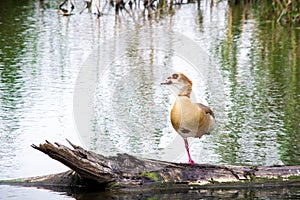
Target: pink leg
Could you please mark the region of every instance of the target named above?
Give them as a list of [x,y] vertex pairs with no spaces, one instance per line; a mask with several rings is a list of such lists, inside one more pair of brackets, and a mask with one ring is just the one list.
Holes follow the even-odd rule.
[[195,164],[195,163],[192,159],[189,151],[189,147],[188,140],[186,139],[184,139],[185,146],[188,156],[189,159],[188,164]]

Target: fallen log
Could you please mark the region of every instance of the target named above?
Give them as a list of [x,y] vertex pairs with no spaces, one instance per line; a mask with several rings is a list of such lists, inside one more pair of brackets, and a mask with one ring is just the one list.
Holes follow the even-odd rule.
[[[86,188],[98,190],[116,189],[121,190],[156,190],[179,189],[183,190],[203,188],[260,187],[286,185],[300,186],[300,166],[259,166],[255,167],[247,166],[216,165],[200,164],[184,164],[161,161],[136,157],[126,154],[119,154],[115,156],[106,157],[84,149],[82,147],[75,145],[68,141],[72,148],[56,143],[47,142],[38,146],[32,144],[32,147],[46,154],[52,158],[68,166],[71,170],[63,173],[39,177],[10,181],[9,184],[18,184],[26,186],[35,186],[48,188],[55,187],[69,187]],[[2,184],[8,183],[1,181]]]

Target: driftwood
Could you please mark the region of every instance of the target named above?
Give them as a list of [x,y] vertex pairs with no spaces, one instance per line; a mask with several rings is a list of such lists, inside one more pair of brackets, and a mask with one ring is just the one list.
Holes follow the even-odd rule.
[[129,190],[131,191],[136,190],[142,191],[149,190],[166,190],[170,189],[185,190],[203,188],[226,188],[276,186],[281,185],[292,185],[300,186],[300,166],[260,166],[256,167],[242,166],[224,166],[196,164],[192,165],[175,163],[134,157],[127,154],[119,154],[116,156],[106,157],[84,149],[69,142],[73,149],[57,143],[53,144],[47,141],[39,146],[32,145],[32,147],[44,153],[67,166],[72,170],[63,173],[40,177],[11,181],[9,182],[28,186],[51,187],[49,186],[86,188],[100,190],[108,189]]

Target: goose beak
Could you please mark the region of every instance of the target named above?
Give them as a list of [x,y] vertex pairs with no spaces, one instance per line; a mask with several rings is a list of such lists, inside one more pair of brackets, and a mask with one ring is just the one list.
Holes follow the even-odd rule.
[[161,85],[169,85],[173,83],[170,79],[165,80],[167,81],[161,83]]

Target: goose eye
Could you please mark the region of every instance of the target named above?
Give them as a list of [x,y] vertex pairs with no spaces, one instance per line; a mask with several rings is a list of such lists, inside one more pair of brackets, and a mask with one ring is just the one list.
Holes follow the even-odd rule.
[[172,77],[173,79],[177,79],[179,75],[177,74],[173,74]]

